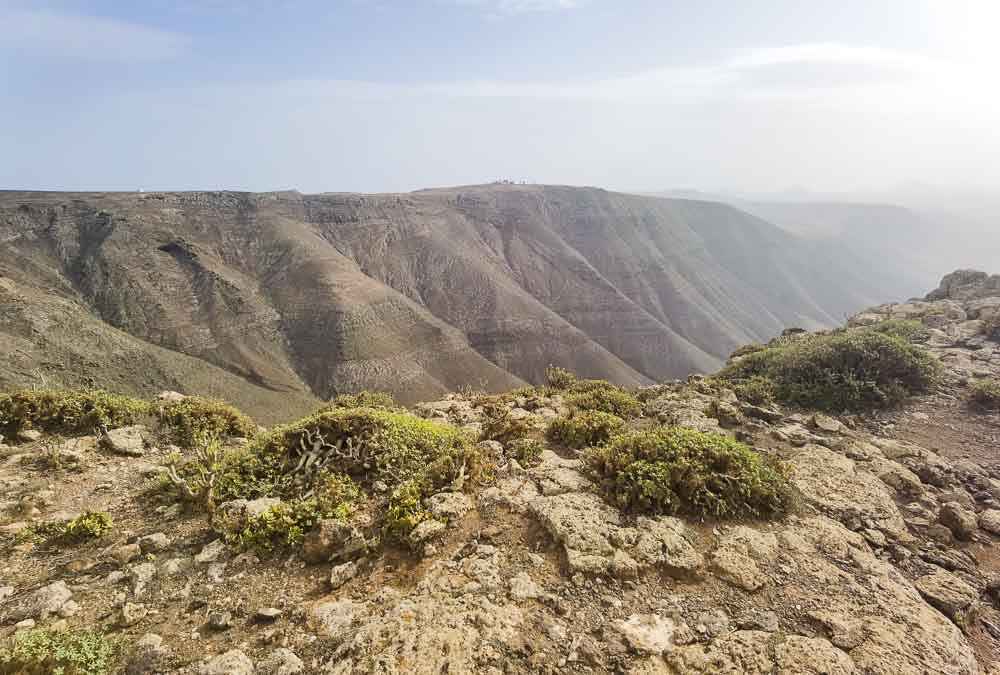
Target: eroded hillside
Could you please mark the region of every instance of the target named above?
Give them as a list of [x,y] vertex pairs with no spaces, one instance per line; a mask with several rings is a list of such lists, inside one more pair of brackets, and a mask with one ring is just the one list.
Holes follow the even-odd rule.
[[595,189],[501,185],[386,195],[267,193],[0,193],[0,348],[12,357],[0,365],[0,386],[101,386],[148,395],[165,388],[226,397],[267,420],[288,419],[335,393],[371,389],[389,390],[405,401],[425,399],[466,386],[498,391],[541,380],[548,364],[630,386],[714,369],[739,344],[768,339],[789,325],[832,326],[850,312],[883,299],[882,282],[841,253],[808,245],[758,219],[722,204],[628,196]]
[[1000,414],[1000,277],[959,271],[925,300],[878,306],[855,316],[845,329],[817,334],[790,331],[768,344],[743,347],[720,372],[628,391],[550,368],[547,384],[498,395],[459,393],[405,410],[383,393],[341,397],[291,425],[260,431],[229,407],[168,392],[149,402],[89,392],[71,397],[28,390],[0,400],[4,433],[0,543],[0,673],[74,664],[88,673],[264,674],[325,673],[523,673],[967,675],[1000,672],[1000,463],[995,456]]

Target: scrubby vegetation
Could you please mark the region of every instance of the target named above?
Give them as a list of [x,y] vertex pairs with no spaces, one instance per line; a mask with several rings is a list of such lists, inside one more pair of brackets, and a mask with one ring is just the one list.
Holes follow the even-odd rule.
[[88,540],[102,537],[110,532],[113,528],[113,520],[107,512],[87,512],[77,517],[67,521],[53,521],[37,523],[26,528],[19,533],[17,538],[21,541],[29,541],[38,543],[44,542],[66,544],[75,544]]
[[174,442],[184,447],[194,447],[198,439],[206,436],[225,437],[251,437],[256,434],[257,428],[253,421],[239,410],[223,401],[192,396],[180,400],[165,403],[158,410],[159,422],[168,430]]
[[784,513],[789,507],[791,494],[784,466],[759,454],[744,444],[724,436],[704,433],[682,427],[663,427],[618,435],[606,445],[587,452],[587,463],[601,478],[610,495],[619,506],[652,513],[683,514],[721,518],[749,516],[770,517]]
[[767,405],[774,402],[775,398],[775,386],[773,381],[767,377],[759,376],[753,376],[746,379],[727,383],[731,388],[739,400],[755,405],[760,406]]
[[1000,409],[1000,381],[993,379],[984,379],[974,382],[971,386],[971,396],[973,401],[983,407],[996,409]]
[[546,368],[545,375],[547,384],[554,389],[559,390],[565,390],[570,388],[577,380],[574,374],[563,368],[551,365]]
[[623,428],[625,423],[623,419],[615,415],[599,411],[583,411],[574,413],[567,417],[561,417],[553,420],[547,430],[547,436],[549,440],[570,448],[580,449],[600,445],[606,442]]
[[260,551],[270,551],[280,548],[294,547],[300,545],[306,533],[322,519],[335,519],[346,520],[354,512],[355,504],[363,498],[360,488],[347,476],[331,474],[326,475],[310,496],[279,504],[252,518],[243,531],[237,534],[234,542],[244,548],[250,548]]
[[377,392],[363,391],[355,394],[342,394],[338,395],[325,407],[321,411],[337,408],[357,408],[362,407],[389,410],[403,410],[402,406],[396,403],[391,394],[383,392]]
[[936,382],[940,367],[926,350],[905,340],[898,326],[887,332],[870,328],[845,330],[822,334],[808,334],[779,339],[721,370],[715,377],[744,393],[766,400],[768,393],[778,400],[795,405],[838,411],[891,406],[914,394],[929,391]]
[[481,410],[481,421],[480,440],[491,440],[499,442],[505,446],[517,440],[525,438],[531,430],[528,424],[523,420],[514,419],[511,415],[511,410],[506,404],[504,399],[500,397],[485,397],[480,402],[479,406]]
[[584,411],[598,411],[611,414],[624,419],[632,419],[642,415],[642,404],[635,396],[620,388],[603,381],[585,380],[577,383],[570,389],[571,393],[566,396],[566,402],[574,408]]
[[888,319],[875,324],[869,327],[868,330],[899,338],[909,342],[919,342],[927,340],[930,336],[930,329],[919,321],[900,319]]
[[136,424],[151,412],[151,405],[145,401],[100,390],[86,391],[52,390],[24,390],[0,396],[0,433],[14,438],[22,430],[33,429],[50,433],[82,434],[91,432],[97,427],[114,428]]
[[750,343],[739,347],[732,352],[729,358],[732,359],[737,359],[763,350],[767,348],[767,346],[762,344]]
[[523,438],[515,441],[506,448],[506,454],[523,466],[529,467],[538,464],[544,447],[542,443],[535,439]]
[[478,479],[487,468],[484,458],[465,433],[451,426],[419,418],[407,412],[370,408],[328,408],[257,438],[249,447],[223,454],[207,452],[175,467],[176,481],[186,481],[191,489],[181,489],[192,502],[211,508],[203,497],[206,485],[211,487],[212,503],[263,497],[279,498],[284,502],[259,516],[236,538],[241,545],[264,549],[297,544],[320,519],[348,517],[367,491],[378,485],[392,494],[386,518],[394,535],[419,522],[418,510],[407,505],[404,496],[417,494],[416,502],[448,485],[460,490],[466,481]]
[[19,632],[12,636],[9,647],[0,649],[0,672],[4,675],[107,675],[117,667],[120,644],[118,639],[89,631],[51,631],[38,629]]

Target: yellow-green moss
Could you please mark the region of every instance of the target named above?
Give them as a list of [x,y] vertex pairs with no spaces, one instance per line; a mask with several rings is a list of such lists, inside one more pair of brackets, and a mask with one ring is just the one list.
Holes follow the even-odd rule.
[[14,437],[20,430],[33,429],[50,433],[86,434],[101,426],[111,429],[137,423],[150,413],[151,407],[149,402],[100,390],[83,391],[61,390],[23,390],[0,396],[0,433]]

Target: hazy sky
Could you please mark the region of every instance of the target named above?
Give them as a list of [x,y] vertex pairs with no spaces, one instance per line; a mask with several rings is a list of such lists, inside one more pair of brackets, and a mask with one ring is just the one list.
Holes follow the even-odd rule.
[[690,0],[162,0],[0,1],[0,188],[93,189],[299,189],[303,191],[391,191],[510,178],[634,189],[687,188],[771,191],[801,186],[823,192],[881,188],[912,181],[990,190],[1000,186],[1000,39],[1000,0]]

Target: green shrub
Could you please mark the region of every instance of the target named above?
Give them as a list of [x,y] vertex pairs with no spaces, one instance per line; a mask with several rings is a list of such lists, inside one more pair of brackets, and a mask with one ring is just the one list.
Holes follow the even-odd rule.
[[908,342],[919,342],[926,341],[930,336],[930,332],[929,328],[920,322],[915,320],[893,319],[888,319],[872,325],[867,330],[899,338]]
[[752,343],[750,344],[746,344],[739,347],[732,352],[729,358],[732,360],[755,353],[762,351],[768,347],[762,344]]
[[403,410],[402,406],[396,403],[391,394],[383,392],[377,392],[364,391],[354,394],[340,394],[331,400],[328,406],[320,410],[320,412],[334,408],[357,408],[362,407],[389,410]]
[[1000,381],[993,379],[983,379],[975,382],[971,385],[972,395],[972,400],[982,406],[992,408],[1000,408]]
[[775,399],[775,387],[773,381],[766,377],[758,376],[753,376],[749,378],[732,383],[728,383],[739,400],[749,403],[753,405],[762,406],[773,403]]
[[528,435],[531,429],[524,419],[516,420],[511,417],[511,409],[507,407],[502,397],[490,397],[480,402],[481,417],[480,440],[490,440],[499,442],[505,446]]
[[391,488],[417,476],[425,476],[433,487],[439,487],[457,478],[462,471],[469,478],[477,477],[484,468],[480,454],[461,430],[446,424],[420,418],[409,413],[368,408],[336,409],[319,413],[277,428],[254,443],[253,451],[281,460],[285,472],[295,469],[301,461],[303,448],[311,448],[318,443],[330,460],[325,466],[325,470],[348,475],[364,484],[381,481]]
[[67,544],[76,544],[91,539],[103,537],[113,529],[113,519],[107,512],[87,512],[67,521],[51,521],[34,524],[20,531],[17,536],[19,541],[31,541],[37,543],[45,542]]
[[635,396],[624,390],[608,383],[600,381],[582,381],[573,387],[572,392],[566,396],[566,402],[576,409],[586,411],[598,411],[612,414],[624,419],[632,419],[638,417],[642,414],[642,404]]
[[567,370],[558,366],[550,365],[545,369],[545,376],[548,386],[557,390],[565,390],[571,387],[577,380],[574,374]]
[[257,431],[255,423],[247,416],[234,407],[220,400],[190,396],[181,400],[165,403],[159,408],[158,415],[160,423],[167,429],[175,442],[183,447],[194,447],[200,436],[231,437],[253,437]]
[[506,454],[516,460],[523,466],[533,466],[538,464],[544,447],[540,441],[533,439],[523,438],[515,441],[506,447]]
[[32,429],[52,433],[83,434],[92,432],[96,427],[116,428],[137,423],[152,410],[150,404],[141,400],[100,390],[84,391],[56,390],[24,390],[0,397],[0,432],[13,438],[21,430]]
[[[715,377],[736,386],[743,385],[772,390],[775,399],[791,404],[837,411],[891,406],[913,394],[929,391],[937,380],[941,367],[926,350],[897,336],[866,328],[829,333],[798,336],[793,340],[778,339],[764,350],[752,354],[722,369]],[[773,387],[768,387],[755,377],[771,381]]]
[[759,454],[744,444],[723,436],[680,427],[663,427],[617,435],[607,445],[588,452],[587,463],[603,480],[604,486],[619,506],[647,512],[672,514],[681,513],[722,518],[747,516],[768,517],[780,515],[789,509],[791,493],[784,466]]
[[363,497],[360,488],[347,476],[332,474],[324,477],[312,496],[276,505],[250,520],[245,529],[235,537],[235,543],[244,548],[271,552],[277,548],[291,548],[301,544],[306,533],[321,520],[332,519],[347,520],[355,510],[355,504]]
[[120,649],[120,639],[89,631],[51,631],[37,629],[14,633],[8,647],[0,649],[0,672],[4,675],[107,675],[117,668]]
[[560,417],[553,420],[547,430],[547,437],[554,442],[570,448],[580,449],[605,443],[615,434],[622,430],[625,423],[623,419],[615,415],[599,411],[585,411],[574,413],[567,417]]
[[422,507],[422,499],[429,491],[424,483],[419,478],[402,484],[392,492],[385,515],[383,527],[383,534],[389,540],[398,543],[405,543],[408,535],[423,521],[431,517],[429,512]]

